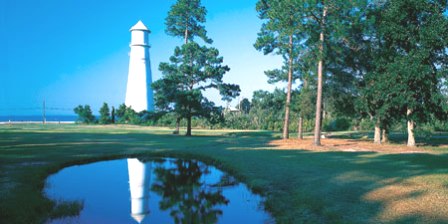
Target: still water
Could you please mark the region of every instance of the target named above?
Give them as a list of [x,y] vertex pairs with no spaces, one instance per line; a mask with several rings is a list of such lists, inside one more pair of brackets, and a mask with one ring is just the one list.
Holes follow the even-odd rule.
[[70,167],[65,169],[47,179],[46,192],[49,198],[56,200],[70,200],[82,201],[84,206],[79,216],[55,220],[50,223],[273,223],[272,218],[263,210],[262,205],[263,198],[253,193],[243,184],[238,182],[231,176],[215,168],[199,161],[176,159],[169,158],[143,161],[135,158],[130,159],[101,162],[85,165]]

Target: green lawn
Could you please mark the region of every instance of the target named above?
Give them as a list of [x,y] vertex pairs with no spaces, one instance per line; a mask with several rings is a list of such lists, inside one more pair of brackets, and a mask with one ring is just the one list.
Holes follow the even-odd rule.
[[193,130],[194,137],[174,136],[169,129],[116,126],[40,125],[0,125],[0,223],[42,223],[48,218],[72,212],[71,203],[55,202],[51,201],[42,194],[46,177],[67,166],[109,159],[123,158],[140,155],[151,156],[165,156],[195,158],[214,165],[234,175],[253,189],[267,197],[266,206],[279,223],[448,223],[448,150],[439,146],[428,149],[428,153],[410,154],[387,154],[367,152],[316,152],[300,150],[277,150],[266,144],[275,138],[271,132]]

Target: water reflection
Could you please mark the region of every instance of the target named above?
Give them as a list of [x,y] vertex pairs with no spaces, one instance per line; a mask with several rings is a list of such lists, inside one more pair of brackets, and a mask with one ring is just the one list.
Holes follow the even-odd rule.
[[239,183],[231,176],[213,167],[194,160],[166,159],[150,160],[129,159],[96,163],[82,166],[68,168],[48,178],[46,192],[50,198],[68,200],[84,200],[84,208],[81,212],[79,217],[74,217],[51,221],[50,223],[203,223],[259,223],[272,222],[268,214],[260,208],[262,198],[250,192],[244,184]]
[[158,164],[155,169],[157,179],[150,189],[162,197],[162,199],[159,203],[161,210],[169,210],[172,217],[175,223],[216,223],[218,220],[218,216],[222,215],[222,210],[217,206],[222,205],[226,205],[230,202],[222,194],[222,190],[215,187],[208,187],[210,185],[204,177],[205,175],[210,174],[210,170],[205,164],[190,160],[177,160],[172,163],[172,167],[166,167],[162,164]]
[[130,196],[131,200],[131,217],[139,223],[141,223],[146,216],[150,212],[149,207],[149,194],[151,174],[151,163],[144,163],[136,159],[127,159],[128,167]]

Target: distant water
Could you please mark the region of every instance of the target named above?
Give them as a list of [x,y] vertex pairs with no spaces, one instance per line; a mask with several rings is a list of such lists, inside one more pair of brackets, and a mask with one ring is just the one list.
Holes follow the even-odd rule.
[[[43,119],[42,115],[15,115],[11,116],[0,116],[0,122],[10,122],[8,121],[15,122],[39,122],[43,121]],[[51,122],[60,122],[58,121],[65,122],[73,122],[77,120],[77,116],[75,115],[47,115],[46,117],[46,121]]]

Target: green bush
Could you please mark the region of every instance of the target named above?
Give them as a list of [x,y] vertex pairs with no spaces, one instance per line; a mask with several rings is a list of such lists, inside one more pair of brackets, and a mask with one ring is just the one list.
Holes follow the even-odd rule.
[[372,120],[368,119],[362,119],[360,123],[359,124],[360,131],[370,131],[374,130],[375,124]]
[[347,119],[349,118],[342,117],[338,117],[338,118],[330,120],[324,120],[323,125],[323,130],[326,131],[344,131],[348,130],[351,126],[351,120]]

